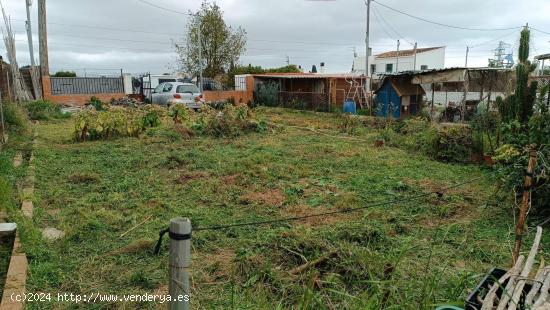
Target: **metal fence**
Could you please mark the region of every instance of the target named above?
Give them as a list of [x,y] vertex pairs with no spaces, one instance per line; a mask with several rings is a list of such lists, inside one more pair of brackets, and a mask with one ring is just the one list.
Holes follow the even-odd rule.
[[51,77],[51,90],[53,95],[78,94],[92,94],[115,93],[124,93],[124,87],[123,78],[119,77]]
[[329,112],[331,109],[329,102],[329,98],[328,94],[324,93],[316,92],[290,92],[280,91],[278,94],[278,99],[280,105],[286,108],[291,108],[305,110],[311,110],[316,111]]

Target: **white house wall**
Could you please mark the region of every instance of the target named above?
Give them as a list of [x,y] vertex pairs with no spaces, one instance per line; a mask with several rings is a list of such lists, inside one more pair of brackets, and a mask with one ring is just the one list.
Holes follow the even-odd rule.
[[421,70],[421,65],[428,65],[427,69],[441,69],[445,67],[445,48],[436,49],[418,54],[417,55],[416,67],[415,70]]
[[[397,57],[385,58],[376,58],[376,56],[369,56],[369,71],[371,64],[375,64],[376,68],[375,72],[369,72],[369,74],[379,74],[386,73],[386,64],[393,64],[393,69],[392,73],[395,73],[398,68],[399,71],[416,70],[420,70],[422,65],[426,65],[428,69],[442,69],[445,65],[445,47],[437,49],[418,53],[416,59],[416,69],[414,66],[414,56],[403,56],[399,57],[399,65],[396,69],[397,62]],[[356,57],[354,59],[352,72],[360,74],[364,74],[365,70],[365,57]]]

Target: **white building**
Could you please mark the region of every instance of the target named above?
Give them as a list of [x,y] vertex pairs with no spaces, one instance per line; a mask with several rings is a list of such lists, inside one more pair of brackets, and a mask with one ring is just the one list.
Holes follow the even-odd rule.
[[[416,48],[416,67],[415,64],[415,54],[413,49],[399,51],[399,57],[397,57],[397,51],[392,51],[386,52],[373,56],[369,56],[369,74],[376,78],[380,75],[386,73],[392,73],[404,71],[416,70],[440,69],[444,68],[445,52],[445,47],[431,47],[427,48]],[[352,71],[353,73],[364,74],[365,70],[365,57],[356,57],[354,59]]]

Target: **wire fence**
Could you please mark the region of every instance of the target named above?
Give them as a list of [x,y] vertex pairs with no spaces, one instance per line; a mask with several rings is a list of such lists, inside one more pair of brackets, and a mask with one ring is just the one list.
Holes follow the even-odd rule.
[[[285,222],[290,222],[317,217],[320,217],[338,214],[354,212],[371,208],[399,203],[407,202],[430,196],[435,194],[439,197],[442,197],[447,191],[467,185],[475,182],[486,177],[487,176],[481,176],[475,178],[442,188],[436,191],[431,191],[411,196],[375,203],[365,205],[360,207],[350,208],[326,212],[317,213],[303,216],[290,217],[257,221],[236,223],[201,227],[199,226],[192,230],[196,231],[219,230],[238,227],[251,226],[255,226]],[[497,169],[490,174],[495,174],[501,171]]]

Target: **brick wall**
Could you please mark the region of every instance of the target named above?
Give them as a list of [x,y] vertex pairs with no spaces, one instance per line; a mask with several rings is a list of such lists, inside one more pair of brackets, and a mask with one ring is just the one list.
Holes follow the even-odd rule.
[[235,99],[235,103],[243,103],[247,104],[253,100],[252,92],[247,91],[204,91],[204,97],[207,103],[208,102],[227,100],[231,98]]
[[204,97],[207,102],[227,100],[231,98],[235,99],[235,103],[242,103],[247,104],[253,101],[254,81],[254,77],[250,75],[246,77],[246,91],[204,91]]
[[67,105],[78,106],[82,106],[89,102],[90,98],[94,96],[101,100],[107,102],[114,98],[116,99],[124,97],[126,95],[123,93],[113,93],[91,94],[78,94],[56,95],[51,95],[51,82],[49,76],[43,76],[42,79],[43,95],[44,99],[55,103]]

